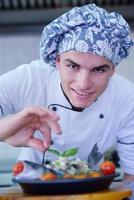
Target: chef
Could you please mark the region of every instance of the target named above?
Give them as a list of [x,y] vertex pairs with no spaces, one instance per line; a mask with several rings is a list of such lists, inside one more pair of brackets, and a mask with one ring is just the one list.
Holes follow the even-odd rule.
[[[14,146],[25,146],[20,153],[19,160],[28,160],[39,163],[42,163],[43,152],[51,145],[52,147],[62,151],[71,147],[79,147],[77,157],[83,160],[87,160],[93,165],[97,165],[102,158],[105,152],[115,143],[120,159],[120,165],[125,174],[124,179],[128,182],[134,181],[134,90],[134,85],[130,82],[116,73],[116,66],[125,58],[129,55],[133,42],[130,36],[130,29],[128,24],[119,13],[112,12],[110,13],[94,4],[88,5],[74,8],[56,19],[46,26],[42,34],[40,45],[40,53],[41,59],[34,61],[29,64],[22,65],[0,77],[0,107],[2,119],[0,121],[0,129],[5,131],[0,132],[0,139],[4,140]],[[46,151],[46,159],[51,160],[56,158]],[[11,116],[3,117],[9,114],[13,114]]]

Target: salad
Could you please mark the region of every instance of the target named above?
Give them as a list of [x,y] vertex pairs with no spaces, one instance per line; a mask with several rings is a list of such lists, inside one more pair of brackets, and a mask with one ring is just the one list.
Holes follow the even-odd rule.
[[114,163],[110,161],[105,161],[101,164],[99,169],[95,171],[90,168],[87,161],[80,160],[79,158],[72,158],[72,156],[76,155],[78,151],[78,148],[73,148],[66,150],[63,152],[59,152],[59,151],[55,149],[49,148],[48,151],[57,155],[58,159],[54,161],[52,161],[43,165],[35,163],[28,161],[19,161],[14,165],[13,170],[13,176],[17,179],[27,179],[34,180],[38,179],[44,181],[52,180],[65,179],[76,179],[85,178],[98,177],[115,173],[115,168],[116,170]]

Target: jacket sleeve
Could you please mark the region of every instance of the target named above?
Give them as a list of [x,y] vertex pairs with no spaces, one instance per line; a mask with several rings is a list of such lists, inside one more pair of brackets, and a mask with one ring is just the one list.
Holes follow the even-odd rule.
[[134,175],[134,98],[133,101],[129,102],[129,104],[127,108],[122,113],[121,119],[122,117],[122,121],[119,131],[118,129],[117,138],[117,149],[120,159],[120,164],[123,171],[129,174]]
[[[15,113],[28,106],[37,106],[38,102],[43,102],[43,100],[42,100],[44,97],[42,93],[42,90],[45,86],[47,74],[47,67],[45,68],[43,63],[40,61],[33,61],[32,63],[28,64],[24,64],[11,71],[0,76],[0,116],[4,116],[8,114],[12,114]],[[42,80],[43,78],[43,82],[42,84]]]

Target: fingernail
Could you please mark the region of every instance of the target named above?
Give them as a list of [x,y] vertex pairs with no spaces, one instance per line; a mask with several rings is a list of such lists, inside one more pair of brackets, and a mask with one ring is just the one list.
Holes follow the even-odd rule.
[[49,144],[45,142],[44,143],[45,151],[48,150],[48,149],[50,145],[51,144]]
[[51,141],[51,145],[53,145],[53,143],[55,142]]
[[58,134],[62,134],[62,130],[60,129],[58,132]]

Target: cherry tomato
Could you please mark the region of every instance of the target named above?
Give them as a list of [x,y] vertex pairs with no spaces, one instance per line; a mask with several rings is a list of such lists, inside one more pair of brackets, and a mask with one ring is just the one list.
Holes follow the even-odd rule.
[[22,172],[24,169],[24,164],[21,162],[17,162],[13,167],[13,175],[15,176]]
[[42,180],[46,180],[44,181],[49,180],[56,180],[57,179],[57,175],[53,173],[49,172],[48,173],[44,173],[40,178]]
[[114,163],[110,161],[104,161],[100,166],[100,171],[105,175],[109,175],[115,173],[115,171],[116,167]]

